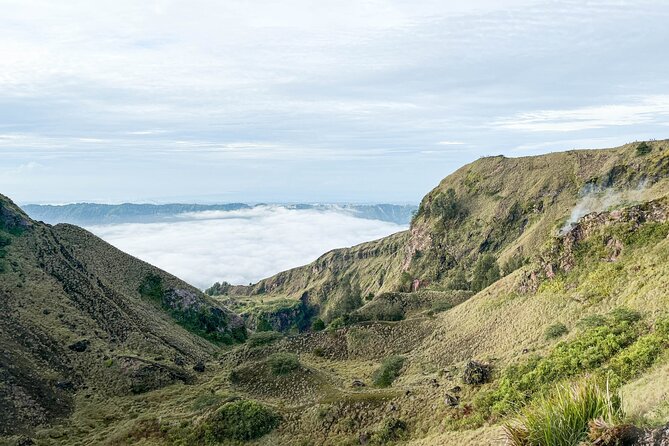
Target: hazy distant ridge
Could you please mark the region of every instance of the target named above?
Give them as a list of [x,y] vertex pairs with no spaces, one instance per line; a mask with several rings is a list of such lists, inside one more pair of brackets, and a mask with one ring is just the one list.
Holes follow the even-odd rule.
[[[208,205],[202,204],[137,204],[127,203],[115,205],[109,204],[78,203],[63,205],[40,205],[30,204],[22,207],[29,214],[31,218],[53,224],[60,223],[68,223],[80,225],[123,223],[156,222],[184,213],[210,211],[232,211],[251,208],[262,205],[258,204],[252,205],[241,203],[215,204]],[[351,214],[359,218],[379,220],[399,224],[408,224],[418,206],[412,205],[378,204],[363,205],[355,204],[288,204],[283,206],[289,209],[337,210]]]

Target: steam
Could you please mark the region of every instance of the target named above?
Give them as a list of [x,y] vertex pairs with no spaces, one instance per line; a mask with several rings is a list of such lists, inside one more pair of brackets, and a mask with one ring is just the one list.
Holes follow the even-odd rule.
[[576,222],[586,215],[595,212],[602,212],[623,204],[639,201],[646,187],[646,182],[644,179],[635,189],[629,189],[617,190],[613,188],[606,188],[593,184],[587,184],[581,191],[579,201],[573,209],[568,220],[560,230],[559,234],[563,235],[569,231]]

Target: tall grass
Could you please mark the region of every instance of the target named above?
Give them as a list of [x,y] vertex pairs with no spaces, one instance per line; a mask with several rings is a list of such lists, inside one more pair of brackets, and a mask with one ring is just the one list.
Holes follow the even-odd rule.
[[523,409],[516,420],[506,424],[504,428],[505,437],[511,446],[576,446],[587,437],[590,422],[594,420],[600,420],[614,426],[623,416],[620,398],[609,390],[608,382],[604,384],[593,379],[589,379],[574,384],[558,386],[553,393],[546,397],[541,397],[532,404]]

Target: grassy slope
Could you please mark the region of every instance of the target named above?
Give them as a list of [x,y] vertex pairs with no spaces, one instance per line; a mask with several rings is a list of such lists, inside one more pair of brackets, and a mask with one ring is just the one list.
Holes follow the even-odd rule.
[[[246,303],[266,302],[281,299],[297,299],[306,294],[326,318],[339,304],[346,292],[345,283],[358,288],[363,296],[399,290],[402,272],[407,272],[424,287],[439,289],[448,284],[455,270],[471,271],[473,263],[481,253],[491,253],[501,265],[513,257],[531,258],[545,242],[568,217],[586,185],[607,188],[637,188],[645,184],[645,190],[636,198],[651,198],[666,191],[666,177],[669,170],[669,141],[650,142],[653,151],[640,157],[636,151],[637,144],[630,144],[616,149],[572,151],[532,157],[506,158],[501,156],[484,158],[463,167],[447,177],[424,198],[410,230],[350,248],[331,251],[310,264],[283,272],[250,286],[235,286],[228,293]],[[453,189],[464,214],[461,218],[450,221],[441,220],[433,208],[434,200],[449,189]]]
[[[114,395],[139,392],[178,381],[190,381],[193,377],[191,366],[199,360],[210,360],[218,350],[215,345],[179,326],[157,303],[140,296],[138,290],[145,275],[153,274],[162,279],[166,287],[187,291],[195,300],[205,302],[206,297],[190,286],[162,271],[123,253],[84,230],[68,225],[49,226],[32,221],[7,199],[0,196],[1,235],[9,244],[3,248],[2,270],[0,274],[0,306],[3,316],[0,320],[0,373],[3,379],[0,385],[0,399],[5,410],[0,412],[0,430],[4,433],[29,433],[35,425],[66,415],[75,408],[75,396]],[[79,341],[83,352],[68,348]],[[231,325],[239,319],[229,314]],[[207,305],[219,307],[211,300]],[[176,365],[175,358],[184,361]]]

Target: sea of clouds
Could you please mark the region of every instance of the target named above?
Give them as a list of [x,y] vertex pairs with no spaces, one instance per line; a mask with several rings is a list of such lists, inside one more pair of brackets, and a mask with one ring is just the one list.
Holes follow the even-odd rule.
[[373,240],[403,230],[407,227],[388,222],[358,218],[335,210],[298,210],[277,206],[260,206],[252,209],[233,211],[214,211],[183,214],[168,221],[156,223],[134,223],[88,226],[89,230],[120,249],[167,271],[200,288],[205,288],[217,281],[227,281],[234,284],[247,284],[272,275],[278,272],[310,262],[331,249],[350,246],[366,241]]

